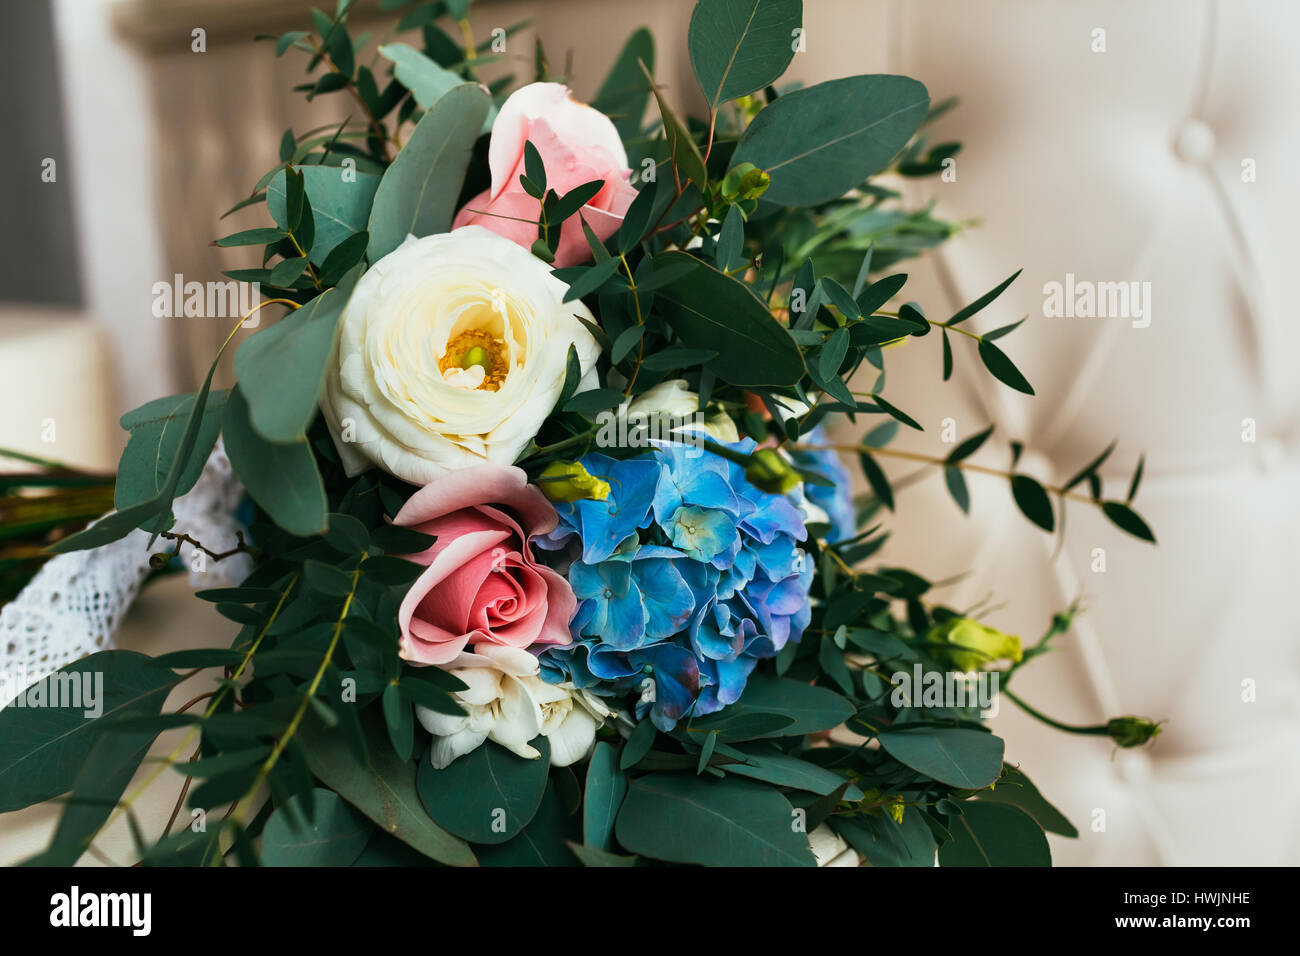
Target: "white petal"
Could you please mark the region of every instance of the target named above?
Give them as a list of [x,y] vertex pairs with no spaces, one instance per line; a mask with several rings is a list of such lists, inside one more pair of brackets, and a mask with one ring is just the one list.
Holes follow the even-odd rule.
[[477,749],[489,736],[485,733],[479,733],[469,730],[464,731],[448,736],[438,736],[433,739],[430,751],[430,760],[435,769],[444,769],[458,757]]
[[501,694],[501,673],[493,668],[484,667],[457,670],[452,672],[455,676],[468,685],[466,690],[456,692],[457,699],[462,703],[469,706],[485,706],[496,700]]
[[541,733],[542,714],[539,706],[522,683],[516,678],[506,678],[502,683],[503,689],[500,717],[492,724],[491,739],[519,753],[528,748],[526,744]]
[[848,848],[828,862],[820,865],[831,867],[859,867],[862,862],[861,858],[857,852],[853,848]]
[[536,657],[525,650],[519,648],[485,643],[476,645],[475,650],[476,655],[487,660],[491,666],[505,674],[517,677],[536,675],[539,671],[539,665]]
[[823,823],[814,829],[809,835],[809,842],[816,859],[818,867],[827,865],[848,848],[847,843],[827,825]]
[[424,729],[435,736],[447,736],[455,734],[467,728],[471,722],[467,716],[456,716],[444,714],[417,705],[415,709],[416,718]]
[[583,708],[574,708],[560,726],[547,737],[551,751],[550,761],[552,766],[564,767],[583,759],[591,750],[594,744],[597,726],[596,721]]

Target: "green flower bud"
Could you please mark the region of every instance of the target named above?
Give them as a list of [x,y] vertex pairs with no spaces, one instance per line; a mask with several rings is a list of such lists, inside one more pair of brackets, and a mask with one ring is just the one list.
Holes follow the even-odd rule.
[[789,462],[775,449],[768,448],[755,451],[751,456],[745,471],[746,478],[756,487],[763,491],[774,494],[787,494],[800,484],[802,479]]
[[744,162],[730,169],[725,176],[721,185],[721,196],[726,202],[733,203],[758,199],[770,186],[770,174],[748,162]]
[[572,502],[585,499],[602,501],[607,499],[611,490],[608,483],[589,474],[583,465],[574,461],[556,461],[547,466],[538,478],[538,485],[549,500],[560,502]]
[[1118,747],[1129,748],[1143,745],[1160,733],[1160,727],[1158,723],[1134,716],[1124,716],[1110,719],[1106,726],[1107,733]]
[[893,795],[884,808],[895,823],[901,824],[903,819],[905,806],[902,795]]
[[953,618],[933,627],[927,636],[928,643],[947,645],[941,649],[957,670],[965,672],[978,670],[985,662],[1003,659],[1019,662],[1022,658],[1021,638],[985,626],[970,618]]
[[459,363],[461,368],[466,369],[476,365],[483,367],[485,371],[491,371],[491,359],[487,351],[483,347],[475,346],[466,351],[462,356]]

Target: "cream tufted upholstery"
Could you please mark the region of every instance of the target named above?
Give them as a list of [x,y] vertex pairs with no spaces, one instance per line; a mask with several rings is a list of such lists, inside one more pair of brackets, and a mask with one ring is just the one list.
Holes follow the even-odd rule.
[[[1146,476],[1136,502],[1161,541],[1154,549],[1110,527],[1089,506],[1071,504],[1063,552],[1016,513],[1003,481],[972,476],[973,517],[963,520],[936,474],[906,491],[888,557],[939,580],[971,569],[971,576],[942,593],[947,604],[964,608],[991,593],[1003,607],[988,620],[1034,642],[1055,612],[1081,594],[1087,610],[1056,652],[1027,667],[1016,680],[1020,695],[1062,721],[1095,724],[1109,715],[1136,713],[1169,720],[1153,748],[1115,755],[1106,741],[1062,737],[1004,703],[995,724],[1009,742],[1009,753],[1082,830],[1078,841],[1053,839],[1056,861],[1071,864],[1296,864],[1300,855],[1300,624],[1288,604],[1300,570],[1299,380],[1292,370],[1300,339],[1287,284],[1299,250],[1294,223],[1300,192],[1294,168],[1300,137],[1291,113],[1300,83],[1290,39],[1300,28],[1300,6],[1278,2],[910,2],[871,6],[870,14],[887,35],[887,62],[851,54],[837,28],[862,5],[820,1],[806,4],[811,58],[795,60],[809,81],[849,70],[902,72],[924,80],[935,98],[960,93],[964,105],[939,122],[935,136],[964,140],[956,183],[925,182],[918,196],[938,195],[943,215],[982,222],[917,271],[907,296],[948,314],[1023,265],[1024,275],[972,327],[982,332],[1029,314],[1031,321],[1002,343],[1037,389],[1036,399],[1021,397],[983,373],[970,341],[954,338],[957,373],[947,387],[940,383],[940,342],[931,335],[888,357],[889,395],[927,427],[899,438],[897,447],[941,455],[940,422],[952,417],[962,437],[998,421],[1000,437],[974,460],[1008,468],[1008,439],[1027,443],[1023,469],[1059,483],[1117,437],[1119,448],[1103,470],[1109,495],[1122,497],[1139,452],[1147,452]],[[1043,317],[1043,285],[1071,274],[1095,281],[1150,281],[1153,309],[1149,328],[1121,319]],[[1106,30],[1106,53],[1091,52],[1094,28]],[[1242,160],[1254,159],[1258,181],[1242,182]],[[1106,572],[1092,572],[1094,548],[1106,549]],[[1256,441],[1243,441],[1244,419],[1255,421]],[[1243,701],[1244,681],[1255,684],[1255,702]],[[1104,812],[1105,832],[1092,829],[1098,811]]]

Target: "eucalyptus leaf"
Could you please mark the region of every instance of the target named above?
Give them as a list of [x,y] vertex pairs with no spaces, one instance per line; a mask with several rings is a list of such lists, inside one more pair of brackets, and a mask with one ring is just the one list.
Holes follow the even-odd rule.
[[798,381],[804,373],[803,355],[789,333],[742,283],[685,253],[673,251],[656,258],[656,269],[680,264],[694,266],[659,290],[656,299],[667,304],[666,317],[686,347],[716,351],[719,355],[707,364],[722,379],[737,386],[790,385]]
[[293,798],[287,807],[277,808],[267,821],[262,833],[261,861],[263,865],[276,867],[293,866],[351,866],[362,853],[374,830],[364,816],[331,790],[316,788],[313,793],[314,809],[310,823],[305,822],[300,800]]
[[530,743],[541,755],[533,759],[523,758],[488,740],[474,750],[457,758],[446,769],[436,770],[426,756],[421,758],[417,776],[417,786],[421,802],[432,819],[445,829],[473,843],[498,844],[508,841],[526,827],[537,812],[545,792],[549,766],[549,742],[541,735]]
[[505,843],[479,847],[478,856],[482,866],[568,867],[579,865],[569,846],[576,835],[576,821],[567,815],[553,783],[548,784],[537,812],[522,831]]
[[0,812],[12,811],[46,800],[71,789],[83,764],[103,731],[116,719],[144,714],[158,714],[171,688],[181,679],[169,668],[143,655],[127,650],[109,650],[87,656],[32,684],[0,711]]
[[775,82],[784,72],[793,58],[802,21],[802,0],[700,0],[693,11],[688,30],[688,45],[692,67],[705,94],[710,111],[716,112],[721,104],[756,91]]
[[837,820],[833,824],[834,830],[873,866],[933,867],[935,863],[935,840],[919,808],[905,807],[901,821],[897,822],[887,814],[878,817],[866,816]]
[[232,391],[223,416],[223,432],[226,450],[236,474],[251,496],[283,530],[295,535],[308,536],[323,533],[328,525],[328,505],[322,479],[309,443],[305,440],[291,443],[272,443],[261,437],[251,424],[249,407],[239,387]]
[[886,75],[863,75],[828,81],[783,95],[758,114],[745,131],[731,161],[732,168],[747,161],[769,173],[772,182],[762,199],[784,206],[811,206],[837,199],[886,166],[910,140],[929,110],[929,97],[923,84],[906,77]]
[[951,830],[954,840],[939,847],[938,857],[940,866],[1051,866],[1050,849],[1043,830],[1033,818],[1016,806],[985,801],[968,801],[962,804],[960,816],[952,823]]
[[997,736],[974,729],[936,727],[928,728],[882,731],[878,736],[882,748],[900,762],[942,783],[965,789],[977,789],[987,786],[998,778],[1002,768],[1004,742]]
[[100,734],[78,774],[63,809],[48,849],[36,859],[26,861],[25,865],[72,866],[81,857],[114,810],[157,735],[164,727],[160,722],[146,727],[139,719],[157,715],[157,710],[151,706],[139,712],[122,716],[135,719],[131,728]]
[[789,722],[780,728],[755,733],[753,738],[799,736],[834,728],[852,716],[856,709],[851,701],[827,689],[789,679],[756,673],[749,680],[741,699],[717,712],[692,723],[692,729],[701,731],[720,730],[727,740],[726,730],[738,719],[756,714],[773,715],[787,718]]
[[1058,809],[1045,799],[1028,777],[1020,770],[1008,767],[993,789],[982,791],[976,796],[978,800],[1015,805],[1028,814],[1046,831],[1072,838],[1079,836],[1078,831]]
[[[380,181],[380,176],[345,167],[306,165],[297,167],[302,176],[307,200],[310,205],[314,223],[314,236],[308,252],[308,259],[317,266],[323,265],[331,252],[351,236],[365,231]],[[266,186],[268,209],[277,223],[284,222],[286,215],[286,172],[281,168]]]
[[[195,395],[191,393],[156,399],[124,415],[120,424],[131,433],[119,462],[113,503],[120,510],[154,499],[161,491],[178,452],[183,433],[194,407]],[[203,409],[202,419],[186,464],[175,490],[176,495],[183,495],[194,487],[216,441],[227,396],[225,391],[210,392]]]
[[842,798],[851,801],[861,800],[864,794],[858,787],[832,771],[805,760],[773,750],[769,751],[748,750],[744,752],[748,762],[731,764],[726,767],[727,772],[744,776],[771,784],[823,795],[831,794],[848,783]]
[[240,391],[248,405],[251,424],[261,438],[273,443],[301,442],[317,413],[324,382],[327,361],[334,347],[337,324],[364,267],[357,265],[345,276],[338,285],[245,341],[236,353],[234,365]]
[[659,772],[633,779],[616,824],[618,842],[632,853],[668,862],[723,866],[812,866],[816,864],[806,834],[792,824],[795,814],[789,802],[770,786],[734,778],[718,780],[688,774]]
[[464,83],[446,92],[421,118],[400,153],[385,173],[377,189],[369,220],[370,258],[374,263],[399,246],[409,234],[419,237],[448,231],[474,145],[491,106],[491,96],[476,84]]
[[415,783],[416,768],[398,760],[388,743],[382,722],[365,715],[361,722],[367,745],[368,759],[362,762],[343,741],[341,733],[328,731],[307,723],[299,732],[311,771],[320,780],[372,820],[385,832],[397,837],[426,856],[448,865],[471,866],[476,864],[475,856],[467,844],[435,824],[421,806]]
[[653,35],[644,27],[633,32],[618,55],[613,66],[598,91],[591,105],[612,120],[621,138],[626,142],[638,136],[651,93],[649,84],[637,61],[641,61],[652,74],[656,63]]

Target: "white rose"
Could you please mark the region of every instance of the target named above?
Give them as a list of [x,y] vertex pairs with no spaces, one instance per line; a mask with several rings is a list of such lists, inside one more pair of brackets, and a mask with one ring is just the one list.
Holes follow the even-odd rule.
[[674,431],[681,430],[699,430],[718,441],[732,443],[739,441],[739,436],[733,421],[725,412],[717,412],[706,419],[695,420],[699,407],[699,396],[688,388],[686,380],[680,379],[671,379],[654,386],[630,402],[625,409],[629,418],[661,416],[684,420],[683,424],[674,427]]
[[482,227],[468,226],[443,234],[409,239],[363,274],[340,319],[336,352],[327,371],[323,410],[349,476],[376,465],[411,483],[422,485],[447,471],[486,461],[510,465],[532,440],[564,387],[569,347],[575,345],[583,376],[581,388],[594,387],[598,344],[577,318],[595,321],[581,301],[561,302],[568,287],[529,251]]
[[489,739],[526,759],[537,759],[541,754],[529,743],[540,734],[549,740],[551,766],[567,766],[585,757],[594,745],[596,731],[612,712],[597,697],[568,683],[549,684],[540,678],[537,659],[527,651],[503,645],[480,644],[473,653],[463,653],[448,669],[468,686],[453,696],[466,712],[466,716],[453,716],[416,706],[416,715],[421,725],[435,737],[429,756],[434,767],[442,770],[458,757],[474,750]]

